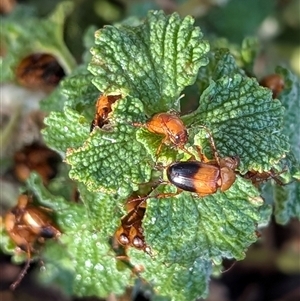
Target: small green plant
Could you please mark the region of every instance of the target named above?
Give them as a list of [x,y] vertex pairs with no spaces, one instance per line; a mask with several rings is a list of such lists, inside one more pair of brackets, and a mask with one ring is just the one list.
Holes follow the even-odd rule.
[[[180,18],[178,14],[166,15],[160,11],[150,11],[144,21],[126,22],[96,30],[92,27],[85,36],[86,50],[83,64],[73,69],[73,63],[64,47],[58,47],[56,34],[40,48],[25,50],[50,52],[66,65],[68,75],[48,98],[42,101],[41,108],[49,113],[43,133],[47,145],[59,152],[70,168],[69,177],[77,182],[82,204],[72,203],[43,186],[41,179],[33,173],[27,184],[40,203],[55,210],[57,221],[63,233],[59,243],[52,241],[42,250],[46,269],[42,275],[45,281],[58,283],[66,293],[74,295],[107,297],[110,293],[122,294],[127,286],[141,285],[151,289],[153,300],[193,300],[207,295],[210,276],[222,270],[222,258],[242,260],[248,247],[257,240],[256,229],[270,219],[273,205],[276,221],[285,224],[293,217],[300,218],[299,157],[298,143],[299,139],[299,119],[295,116],[299,101],[299,80],[281,66],[275,71],[285,79],[285,88],[278,99],[272,99],[272,91],[259,85],[256,79],[248,76],[255,59],[255,40],[248,38],[233,56],[229,50],[230,46],[217,41],[209,43],[191,17]],[[220,156],[239,156],[238,177],[229,190],[202,197],[186,191],[169,198],[154,198],[159,192],[175,192],[176,188],[170,183],[162,183],[150,194],[143,223],[145,239],[152,250],[152,255],[133,249],[128,250],[129,264],[120,259],[112,248],[111,239],[125,212],[122,206],[133,193],[139,194],[144,184],[165,178],[164,169],[157,169],[158,161],[163,167],[175,161],[186,160],[190,157],[186,152],[164,145],[157,159],[156,152],[162,137],[132,123],[144,123],[155,113],[173,111],[181,112],[181,107],[188,107],[190,86],[200,95],[195,107],[188,113],[182,113],[182,119],[188,129],[189,139],[186,148],[193,153],[198,145],[207,157],[213,158],[207,133],[201,126],[207,127],[211,132]],[[267,183],[273,195],[262,198],[264,192],[242,176],[249,171],[271,171],[287,170],[284,174],[286,187]],[[121,99],[113,104],[108,126],[90,131],[91,122],[94,117],[95,103],[100,93],[121,95]],[[14,255],[14,246],[3,229],[2,250]],[[132,272],[132,266],[143,265],[143,271],[137,275]],[[55,13],[66,11],[67,3],[63,3]],[[16,61],[24,51],[17,47],[17,55],[12,56]],[[53,14],[51,20],[62,26],[60,19]],[[41,27],[41,36],[47,31]]]

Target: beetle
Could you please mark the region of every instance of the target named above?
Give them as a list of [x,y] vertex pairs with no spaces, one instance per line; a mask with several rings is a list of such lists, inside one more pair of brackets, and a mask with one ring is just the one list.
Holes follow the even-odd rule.
[[239,164],[239,159],[236,157],[219,158],[219,164],[215,161],[210,161],[206,163],[199,161],[192,161],[176,162],[167,167],[166,172],[169,182],[171,183],[181,190],[193,192],[197,193],[200,196],[205,196],[216,193],[218,189],[223,192],[229,189],[235,181],[236,177],[236,174],[234,170]]
[[108,123],[108,116],[112,111],[112,104],[114,103],[121,98],[121,95],[109,95],[101,94],[98,98],[96,102],[96,110],[95,115],[90,128],[90,132],[97,126],[101,128],[106,124]]
[[18,279],[11,285],[11,289],[15,289],[16,287],[21,281],[25,275],[30,265],[31,255],[32,253],[36,252],[35,247],[43,243],[47,239],[59,239],[61,232],[51,218],[47,209],[43,207],[38,207],[31,204],[31,200],[28,195],[22,194],[18,197],[18,201],[17,205],[7,212],[4,218],[4,225],[7,233],[17,246],[27,254],[27,260],[25,266],[19,275]]
[[114,236],[116,241],[121,245],[126,248],[130,246],[140,250],[142,250],[151,255],[150,247],[145,243],[145,239],[143,233],[142,222],[146,209],[146,202],[144,202],[145,198],[137,198],[139,199],[130,198],[127,202],[126,206],[129,211],[121,220],[121,224],[116,231]]
[[57,86],[59,82],[65,75],[63,68],[58,64],[57,59],[53,56],[49,54],[45,53],[34,53],[22,59],[22,60],[15,70],[16,77],[18,82],[23,86],[33,89],[42,89],[47,91],[53,89]]
[[30,145],[25,146],[14,154],[14,173],[20,182],[25,182],[29,176],[31,171],[37,172],[42,178],[45,185],[47,185],[52,178],[57,174],[59,161],[61,163],[61,158],[59,154],[40,143],[35,142]]
[[219,190],[223,192],[227,190],[232,186],[236,179],[236,174],[235,170],[239,164],[239,157],[236,156],[220,158],[219,154],[218,154],[214,140],[210,131],[204,126],[200,126],[205,129],[209,135],[210,143],[214,156],[214,160],[210,160],[206,158],[199,147],[196,147],[202,161],[192,160],[175,162],[166,167],[166,174],[170,183],[176,186],[178,190],[177,193],[160,194],[159,197],[175,195],[183,191],[195,192],[200,196],[205,196],[213,194]]
[[150,132],[163,135],[165,136],[162,143],[166,143],[169,142],[176,146],[176,147],[181,148],[187,143],[188,137],[187,129],[186,128],[179,116],[174,113],[157,113],[148,121],[146,123],[146,127]]
[[273,95],[273,99],[278,97],[278,96],[282,91],[284,88],[285,83],[284,82],[283,78],[280,75],[276,74],[270,74],[261,79],[260,84],[260,85],[268,88],[272,91]]
[[286,185],[280,180],[279,175],[286,172],[287,170],[285,169],[279,172],[277,172],[273,169],[270,169],[272,170],[261,172],[260,172],[253,170],[248,171],[247,173],[242,176],[246,179],[252,180],[250,181],[257,187],[261,184],[269,180],[273,179],[278,185],[282,186]]
[[156,157],[160,152],[163,144],[170,144],[180,149],[182,149],[189,153],[184,147],[188,140],[188,133],[186,127],[178,115],[174,112],[162,112],[153,115],[145,124],[137,122],[131,124],[135,126],[142,126],[146,128],[149,132],[163,136],[163,138],[156,152]]

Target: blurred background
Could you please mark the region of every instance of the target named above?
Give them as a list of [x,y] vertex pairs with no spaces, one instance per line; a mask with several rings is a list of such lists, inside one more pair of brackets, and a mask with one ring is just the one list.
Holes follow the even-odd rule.
[[[64,30],[65,41],[77,64],[81,62],[84,50],[83,35],[92,24],[99,28],[106,24],[112,24],[133,16],[143,18],[150,9],[161,9],[168,13],[176,11],[182,16],[191,15],[196,18],[196,25],[200,26],[206,38],[211,39],[219,37],[226,38],[231,45],[240,45],[246,36],[258,37],[260,47],[253,74],[259,79],[268,74],[274,73],[276,65],[284,65],[300,77],[300,0],[172,0],[143,1],[139,0],[128,1],[124,0],[73,0],[75,8],[67,18]],[[43,126],[44,113],[39,110],[39,101],[53,89],[64,75],[64,70],[53,63],[52,67],[56,72],[56,77],[51,79],[43,90],[24,84],[22,74],[18,84],[9,82],[1,84],[1,215],[14,206],[21,187],[31,170],[38,172],[47,184],[60,170],[58,163],[60,158],[43,144],[40,130]],[[261,231],[259,241],[250,247],[245,260],[238,262],[224,262],[227,269],[223,274],[211,281],[209,297],[205,300],[216,301],[292,301],[300,300],[300,224],[298,220],[291,220],[287,225],[278,225],[272,219],[269,226]],[[42,287],[36,280],[35,270],[42,268],[41,263],[32,264],[28,273],[15,292],[9,291],[9,285],[18,277],[21,267],[12,264],[9,256],[0,253],[0,300],[45,301],[59,300],[63,301],[100,300],[96,298],[74,298],[65,296],[55,287]],[[22,5],[32,9],[42,18],[48,15],[60,1],[56,0],[19,0],[1,0],[0,9],[2,18],[8,17],[16,7]],[[111,296],[106,300],[133,300],[129,289],[127,294],[121,297]],[[134,300],[148,300],[141,292],[135,295]],[[70,197],[76,199],[74,191],[70,191]],[[5,55],[5,48],[1,46],[1,55]]]

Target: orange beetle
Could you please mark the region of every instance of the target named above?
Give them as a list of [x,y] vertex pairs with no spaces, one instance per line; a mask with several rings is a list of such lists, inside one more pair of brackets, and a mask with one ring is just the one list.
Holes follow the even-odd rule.
[[146,123],[146,127],[150,132],[163,135],[165,136],[163,140],[164,143],[168,141],[174,145],[180,148],[184,146],[188,139],[188,135],[187,130],[181,119],[177,115],[169,113],[157,113]]
[[35,247],[43,243],[47,239],[57,239],[60,237],[61,233],[57,226],[53,222],[46,208],[38,207],[28,203],[31,201],[27,195],[23,194],[19,196],[17,205],[6,214],[4,220],[4,225],[7,232],[10,237],[20,249],[26,252],[27,256],[26,264],[16,281],[11,285],[11,289],[15,289],[25,275],[30,265],[31,253],[35,253]]
[[[174,113],[156,113],[151,119],[147,121],[145,125],[138,123],[134,123],[134,125],[139,126],[145,126],[150,132],[164,136],[162,141],[156,152],[156,157],[160,153],[162,145],[165,144],[171,144],[176,147],[180,149],[184,149],[184,147],[188,140],[188,135],[187,130],[185,126],[179,116]],[[186,149],[185,152],[189,153]]]
[[114,236],[117,242],[121,245],[126,248],[130,246],[144,251],[151,255],[150,247],[145,243],[145,241],[143,233],[142,222],[146,209],[146,205],[145,198],[141,198],[135,199],[130,198],[127,202],[127,209],[129,210],[128,214],[124,216],[121,220],[121,224],[116,231]]
[[121,95],[109,95],[101,94],[97,100],[96,105],[96,111],[95,116],[92,122],[90,130],[91,131],[97,126],[101,128],[106,124],[108,123],[108,116],[110,112],[111,114],[112,108],[111,109],[113,103],[114,103],[121,98]]
[[62,160],[59,154],[44,145],[38,143],[34,143],[24,147],[20,150],[15,153],[14,158],[14,172],[17,178],[22,182],[26,181],[29,176],[31,171],[35,171],[42,177],[44,184],[48,184],[51,179],[56,175],[58,169],[58,165]]
[[283,78],[280,75],[276,74],[272,74],[270,75],[266,76],[260,80],[260,85],[268,88],[273,91],[273,98],[277,98],[284,88],[285,83],[284,82]]
[[[220,158],[217,151],[213,138],[210,132],[206,127],[202,126],[208,133],[212,150],[214,154],[215,160],[208,160],[202,153],[199,147],[197,147],[199,153],[199,157],[204,161],[195,161],[174,162],[166,168],[167,179],[180,190],[188,191],[197,193],[200,196],[205,196],[216,193],[217,190],[224,191],[228,190],[232,186],[236,179],[236,174],[235,170],[239,164],[239,158],[236,156]],[[178,193],[168,195],[175,195],[179,193]]]
[[17,80],[21,85],[32,89],[43,89],[47,91],[53,89],[57,86],[59,82],[65,75],[63,68],[59,65],[55,57],[49,54],[43,53],[36,53],[28,56],[23,59],[17,67],[15,72]]
[[227,157],[219,159],[219,164],[215,161],[210,161],[206,163],[199,161],[176,162],[167,167],[167,176],[169,181],[178,188],[185,191],[195,192],[200,196],[204,196],[214,194],[219,189],[225,191],[230,188],[235,181],[236,177],[236,174],[234,170],[238,165],[239,161],[237,157]]
[[284,170],[280,172],[276,172],[272,169],[269,171],[260,172],[252,170],[250,171],[249,171],[244,175],[242,176],[246,179],[248,179],[256,186],[258,186],[264,182],[269,181],[267,180],[273,179],[277,184],[282,186],[285,185],[279,178],[279,175],[287,171],[285,170]]

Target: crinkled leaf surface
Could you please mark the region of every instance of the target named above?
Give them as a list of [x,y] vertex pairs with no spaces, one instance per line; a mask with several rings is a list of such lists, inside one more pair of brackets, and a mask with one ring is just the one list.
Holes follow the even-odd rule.
[[[151,155],[153,161],[155,162],[158,158],[166,164],[169,164],[175,161],[179,161],[179,160],[183,159],[184,154],[185,153],[171,146],[164,143],[162,145],[162,141],[164,137],[165,136],[154,134],[143,128],[142,128],[137,131],[136,135],[136,139],[143,144],[148,153]],[[157,153],[157,150],[161,147],[160,151],[161,152]]]
[[296,218],[300,220],[300,185],[299,181],[291,183],[286,186],[279,186],[277,185],[274,189],[275,210],[274,211],[276,222],[280,224],[287,224],[291,218]]
[[[122,277],[117,269],[115,257],[109,252],[108,240],[120,223],[119,219],[122,214],[122,207],[131,191],[139,189],[138,184],[149,181],[151,172],[155,170],[154,155],[162,137],[155,137],[144,129],[133,126],[133,122],[145,122],[146,116],[156,112],[179,108],[177,99],[185,86],[193,84],[197,76],[199,68],[207,63],[208,44],[203,41],[201,31],[194,27],[190,16],[182,20],[175,14],[167,16],[160,12],[151,12],[143,23],[133,27],[122,25],[105,27],[96,33],[96,45],[92,50],[93,57],[89,66],[92,76],[82,69],[65,80],[61,86],[66,99],[64,113],[51,113],[47,120],[46,139],[49,144],[62,151],[66,151],[66,161],[71,167],[70,177],[81,182],[79,186],[85,208],[80,220],[70,212],[65,214],[71,219],[61,218],[66,231],[62,242],[74,249],[65,268],[72,274],[76,295],[93,294],[104,296],[109,283],[114,292],[121,292],[125,285],[131,284],[128,268]],[[145,270],[141,275],[148,283],[152,283],[160,295],[170,295],[175,300],[190,300],[205,296],[213,262],[219,264],[223,257],[242,259],[248,246],[256,240],[255,228],[264,219],[258,207],[263,203],[259,193],[250,182],[239,177],[228,191],[200,198],[196,195],[185,192],[175,197],[160,199],[155,198],[155,192],[174,190],[172,185],[162,185],[152,192],[153,197],[147,200],[147,208],[143,223],[147,243],[153,250],[153,256],[134,250],[129,250],[130,260],[133,264],[144,266]],[[268,90],[259,86],[256,80],[245,77],[228,52],[219,50],[211,56],[211,64],[206,71],[211,80],[200,98],[199,107],[195,112],[183,118],[190,133],[189,144],[202,145],[205,154],[212,155],[206,131],[201,129],[200,125],[206,125],[212,133],[221,156],[237,155],[241,158],[240,171],[245,172],[250,169],[267,170],[288,152],[287,138],[281,134],[283,107],[278,100],[273,101]],[[102,128],[96,128],[88,135],[92,115],[89,110],[93,110],[95,99],[100,92],[119,93],[123,97],[112,106],[109,123]],[[163,163],[180,158],[174,149],[169,152],[167,146],[162,149]],[[115,272],[116,284],[111,276],[110,271]],[[68,135],[64,139],[63,130],[66,126]],[[103,284],[100,276],[107,277]]]
[[276,71],[284,80],[284,90],[279,94],[279,98],[285,108],[285,113],[283,127],[283,131],[289,138],[291,149],[284,160],[281,160],[280,170],[287,171],[281,175],[288,179],[288,180],[284,186],[277,185],[276,182],[272,181],[263,186],[262,193],[266,202],[273,205],[276,222],[280,224],[287,224],[291,218],[296,218],[300,219],[300,183],[298,175],[299,173],[300,148],[299,141],[300,141],[298,112],[300,105],[300,96],[299,98],[300,84],[299,79],[286,69],[282,67],[277,67]]
[[180,263],[175,263],[169,264],[163,261],[159,255],[149,259],[149,255],[133,249],[128,253],[133,262],[139,263],[143,263],[144,271],[141,275],[141,277],[153,285],[158,294],[164,296],[170,296],[171,300],[182,301],[187,300],[187,295],[190,301],[202,297],[206,297],[208,292],[208,286],[209,276],[212,270],[212,261],[199,258],[195,259],[195,261],[187,265]]
[[44,121],[47,126],[43,131],[43,135],[46,142],[49,146],[61,152],[65,153],[68,148],[73,147],[80,147],[89,135],[89,131],[90,125],[84,116],[80,115],[77,111],[72,110],[71,108],[65,107],[64,112],[52,112]]
[[14,13],[3,19],[1,23],[1,38],[7,50],[8,50],[2,62],[1,82],[15,79],[13,71],[23,58],[34,53],[46,53],[54,55],[67,74],[71,72],[75,65],[75,61],[66,46],[63,40],[63,31],[64,21],[66,17],[71,11],[73,7],[72,3],[67,1],[59,4],[56,9],[48,18],[40,19],[36,17],[27,15],[22,6],[18,7]]
[[205,125],[210,131],[215,141],[218,152],[222,156],[239,156],[240,160],[239,170],[243,173],[249,170],[257,170],[259,171],[268,170],[278,161],[282,158],[289,149],[289,145],[286,136],[281,133],[282,121],[284,112],[284,108],[278,100],[273,100],[269,90],[259,86],[256,80],[251,78],[241,76],[238,74],[232,77],[224,77],[216,81],[212,81],[208,88],[201,94],[198,110],[183,118],[189,126],[198,132],[195,137],[196,145],[201,145],[204,151],[206,147],[210,150],[209,140],[207,138],[207,132],[196,127],[199,125]]
[[259,193],[249,181],[238,178],[234,184],[228,191],[204,197],[199,197],[195,194],[184,192],[175,197],[159,199],[150,199],[148,203],[146,215],[144,222],[145,232],[147,241],[153,248],[153,252],[164,258],[165,262],[171,263],[174,262],[184,263],[192,265],[197,258],[219,261],[221,257],[241,259],[244,258],[244,252],[250,244],[254,242],[257,238],[255,233],[256,225],[260,217],[257,207],[262,205],[263,200],[259,197]]
[[253,66],[255,62],[256,56],[259,50],[259,43],[257,38],[253,36],[246,36],[242,41],[241,45],[239,44],[232,43],[232,40],[229,41],[228,39],[219,37],[211,41],[211,48],[216,51],[220,50],[224,52],[227,48],[235,60],[237,65],[241,68],[248,74],[253,74]]
[[300,130],[299,132],[300,125],[300,121],[298,111],[300,107],[300,79],[295,76],[288,70],[282,67],[277,67],[276,72],[283,77],[285,83],[284,90],[280,93],[279,98],[286,110],[285,113],[283,132],[289,137],[289,141],[291,145],[291,150],[299,163],[300,161]]
[[94,104],[100,93],[95,86],[91,83],[92,75],[86,70],[86,66],[82,65],[74,69],[71,75],[65,78],[60,82],[58,87],[46,98],[42,100],[41,105],[42,110],[50,113],[50,115],[52,111],[57,111],[61,112],[65,106],[69,107],[81,113],[87,118],[92,119],[94,114]]
[[[116,213],[116,207],[114,203],[106,197],[88,192],[85,188],[82,192],[81,196],[84,202],[94,203],[94,209],[99,211],[99,219],[98,225],[91,223],[89,212],[82,204],[70,203],[62,198],[52,195],[43,187],[41,182],[34,174],[29,181],[29,186],[42,204],[55,210],[60,227],[63,233],[58,244],[52,245],[48,252],[48,248],[45,248],[44,256],[47,272],[47,262],[49,262],[48,272],[44,274],[44,278],[55,278],[60,277],[64,274],[72,284],[72,289],[69,293],[74,295],[85,296],[95,295],[104,297],[113,292],[120,294],[124,292],[125,288],[130,282],[130,270],[119,271],[116,264],[115,256],[110,247],[108,239],[108,233],[112,233],[118,216]],[[106,222],[110,219],[110,223]]]
[[149,180],[151,169],[150,163],[152,159],[148,158],[143,145],[136,141],[136,128],[129,123],[135,120],[139,120],[143,114],[141,102],[129,96],[118,101],[114,111],[115,116],[122,115],[127,117],[123,122],[115,125],[111,125],[111,129],[104,129],[96,128],[91,134],[82,147],[75,149],[68,149],[66,156],[66,162],[72,166],[70,173],[71,178],[84,183],[91,191],[104,191],[117,192],[122,195],[129,195],[137,184]]
[[[92,80],[93,76],[87,71],[80,68],[74,75],[74,73],[64,81],[62,83],[62,93],[66,95],[68,100],[66,101],[66,105],[86,115],[92,111],[94,114],[94,105],[100,93],[96,87],[92,84]],[[91,114],[88,115],[91,118],[95,117]]]
[[291,147],[291,156],[296,159],[293,163],[293,167],[290,171],[294,178],[294,182],[285,186],[274,186],[274,193],[273,193],[275,205],[275,218],[278,223],[283,224],[288,223],[291,218],[296,218],[300,219],[300,182],[296,175],[300,169],[300,130],[299,132],[300,124],[299,114],[300,102],[300,80],[288,70],[282,67],[277,67],[276,72],[283,77],[285,83],[284,90],[280,93],[279,98],[286,109],[285,114],[283,132],[288,136]]
[[209,85],[211,80],[215,81],[225,76],[233,76],[237,74],[245,75],[245,73],[237,64],[233,55],[229,51],[229,49],[225,48],[219,48],[209,53],[209,64],[199,69],[198,77],[196,83],[202,93]]
[[174,109],[180,109],[175,101],[179,96],[184,87],[194,83],[199,67],[207,64],[206,54],[209,48],[208,44],[202,38],[202,34],[199,28],[193,26],[194,20],[189,16],[183,19],[176,13],[166,17],[163,12],[150,12],[142,25],[132,27],[121,25],[117,27],[107,26],[96,32],[96,45],[92,50],[93,57],[89,69],[95,76],[93,81],[99,90],[107,93],[119,91],[123,95],[129,94],[141,100],[145,106],[145,110],[147,114]]
[[94,105],[100,93],[97,89],[91,82],[93,76],[87,71],[85,65],[81,65],[73,70],[72,74],[62,80],[56,90],[49,96],[41,101],[41,109],[50,113],[45,119],[45,123],[48,127],[44,131],[45,138],[48,144],[52,147],[65,153],[68,147],[80,147],[87,138],[90,131],[90,127],[95,113],[95,107]]
[[40,105],[40,109],[44,112],[51,113],[52,111],[56,111],[60,112],[63,111],[65,103],[67,99],[65,95],[63,94],[62,93],[62,89],[61,91],[60,84],[61,84],[63,80],[61,80],[57,88],[52,91],[49,95],[41,100],[39,104]]

